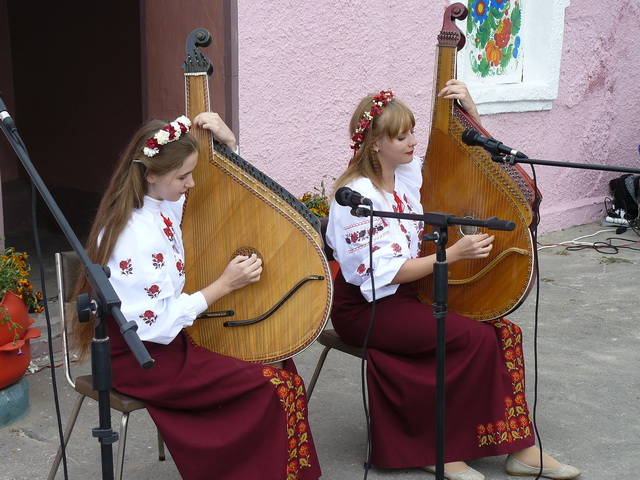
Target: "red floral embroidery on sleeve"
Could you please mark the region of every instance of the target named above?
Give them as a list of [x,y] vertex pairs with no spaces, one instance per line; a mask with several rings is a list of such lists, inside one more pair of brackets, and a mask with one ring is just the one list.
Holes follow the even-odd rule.
[[133,273],[133,271],[132,262],[130,258],[129,259],[123,260],[119,262],[119,266],[122,274],[126,276],[127,276]]
[[395,256],[400,256],[402,252],[402,249],[400,245],[396,243],[393,243],[391,246]]
[[185,275],[184,270],[184,265],[181,259],[176,262],[176,267],[180,276],[184,276]]
[[[352,244],[368,242],[371,235],[371,230],[367,229],[363,229],[356,232],[347,232],[344,237],[346,245],[352,245]],[[373,232],[374,236],[379,233],[383,231],[388,225],[388,224],[383,217],[381,221],[374,225]]]
[[152,311],[148,310],[139,316],[147,325],[151,325],[155,323],[157,319],[157,315]]
[[158,297],[158,296],[161,291],[160,287],[159,286],[154,284],[147,288],[145,286],[145,290],[149,296],[149,297],[154,298]]
[[161,268],[165,265],[164,261],[164,257],[162,253],[152,253],[152,261],[153,265],[156,269],[160,269]]

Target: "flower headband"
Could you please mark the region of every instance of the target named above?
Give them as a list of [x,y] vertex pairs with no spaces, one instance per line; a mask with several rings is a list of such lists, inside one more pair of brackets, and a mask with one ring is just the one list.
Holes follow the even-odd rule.
[[358,123],[355,133],[352,137],[351,147],[354,151],[354,155],[359,150],[363,143],[366,131],[369,129],[374,118],[378,116],[383,112],[382,107],[387,106],[389,102],[395,96],[391,91],[383,91],[373,97],[373,104],[370,110],[364,114]]
[[146,140],[143,152],[147,157],[152,157],[158,154],[160,151],[161,146],[165,145],[180,138],[181,134],[188,133],[192,122],[184,115],[178,118],[161,129],[152,137]]

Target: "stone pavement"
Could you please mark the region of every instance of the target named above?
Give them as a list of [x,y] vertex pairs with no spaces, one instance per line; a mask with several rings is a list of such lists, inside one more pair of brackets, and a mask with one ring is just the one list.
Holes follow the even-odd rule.
[[[640,325],[637,302],[640,279],[640,237],[631,231],[617,236],[613,229],[590,224],[552,233],[540,238],[540,244],[551,245],[589,235],[583,242],[606,242],[608,237],[616,237],[615,245],[627,244],[615,254],[606,254],[590,249],[569,252],[563,247],[540,248],[540,282],[537,333],[537,363],[534,353],[536,298],[535,287],[523,305],[508,317],[523,328],[527,364],[529,405],[536,408],[536,420],[545,451],[582,469],[584,480],[637,480],[640,470],[640,422],[638,418],[640,397]],[[360,361],[334,350],[329,355],[310,402],[310,419],[325,480],[352,480],[365,478],[366,430],[360,382]],[[31,407],[27,416],[0,430],[0,480],[46,479],[58,445],[58,439],[54,396],[59,398],[62,423],[66,422],[76,396],[67,383],[60,368],[55,369],[58,390],[53,392],[50,368],[27,376]],[[180,479],[170,454],[165,462],[158,462],[154,427],[146,411],[132,413],[130,420],[124,476],[131,479]],[[100,449],[90,432],[98,423],[96,402],[86,400],[67,450],[68,479],[102,479]],[[384,470],[373,468],[368,473],[368,479],[428,480],[436,477],[418,469]],[[490,480],[511,479],[503,470],[504,457],[492,457],[469,462]],[[315,344],[295,357],[300,373],[309,382],[322,347]],[[42,314],[36,320],[44,334],[34,345],[39,367],[47,364],[46,323]],[[45,258],[48,297],[55,296],[55,280],[48,252]],[[47,239],[47,252],[68,249],[64,239]],[[59,362],[59,343],[55,342],[55,361]],[[118,430],[119,418],[113,415],[113,429]],[[52,318],[53,332],[57,332],[57,318]],[[56,478],[64,478],[62,466]],[[50,310],[55,314],[57,306],[53,303]]]

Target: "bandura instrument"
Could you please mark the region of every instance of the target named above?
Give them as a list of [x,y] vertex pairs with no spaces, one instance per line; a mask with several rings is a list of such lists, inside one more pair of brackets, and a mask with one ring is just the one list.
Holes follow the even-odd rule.
[[[270,178],[215,139],[210,131],[193,127],[192,132],[200,141],[198,162],[193,174],[195,185],[188,193],[183,214],[182,227],[185,250],[185,292],[190,293],[200,290],[220,276],[231,259],[238,255],[257,255],[263,260],[263,271],[260,281],[235,291],[215,302],[186,330],[193,342],[218,353],[257,363],[269,363],[288,358],[309,346],[322,331],[329,317],[333,289],[329,265],[323,250],[319,221],[301,202]],[[208,81],[213,70],[210,60],[197,48],[211,44],[211,35],[206,29],[197,29],[187,39],[187,57],[184,65],[187,115],[190,119],[210,108]]]
[[[515,231],[490,231],[465,227],[449,227],[448,232],[448,245],[452,245],[464,235],[485,232],[496,236],[490,256],[486,259],[449,263],[448,310],[481,321],[499,318],[515,310],[525,299],[531,288],[535,275],[534,236],[537,208],[541,198],[530,177],[519,166],[494,162],[489,154],[479,146],[472,147],[462,143],[461,136],[465,129],[471,128],[488,137],[492,136],[455,101],[436,96],[448,80],[456,77],[456,55],[465,44],[465,37],[453,22],[457,19],[464,20],[468,12],[464,5],[457,3],[447,7],[442,29],[438,37],[437,60],[431,130],[423,168],[423,183],[421,195],[424,212],[440,212],[473,219],[497,218],[515,222]],[[433,275],[416,282],[416,288],[424,303],[433,303]],[[436,248],[433,242],[423,242],[422,256],[435,253]],[[425,224],[425,234],[430,232],[429,226]]]

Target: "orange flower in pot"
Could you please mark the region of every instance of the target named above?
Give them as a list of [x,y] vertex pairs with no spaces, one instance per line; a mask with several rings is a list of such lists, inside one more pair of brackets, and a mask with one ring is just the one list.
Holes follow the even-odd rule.
[[44,308],[40,305],[41,293],[34,291],[28,279],[30,269],[26,261],[27,253],[16,253],[12,247],[4,250],[0,256],[0,366],[0,389],[10,385],[20,379],[28,367],[31,359],[30,339],[39,337],[41,333],[38,328],[30,327],[35,321],[27,316],[29,312],[40,313]]

